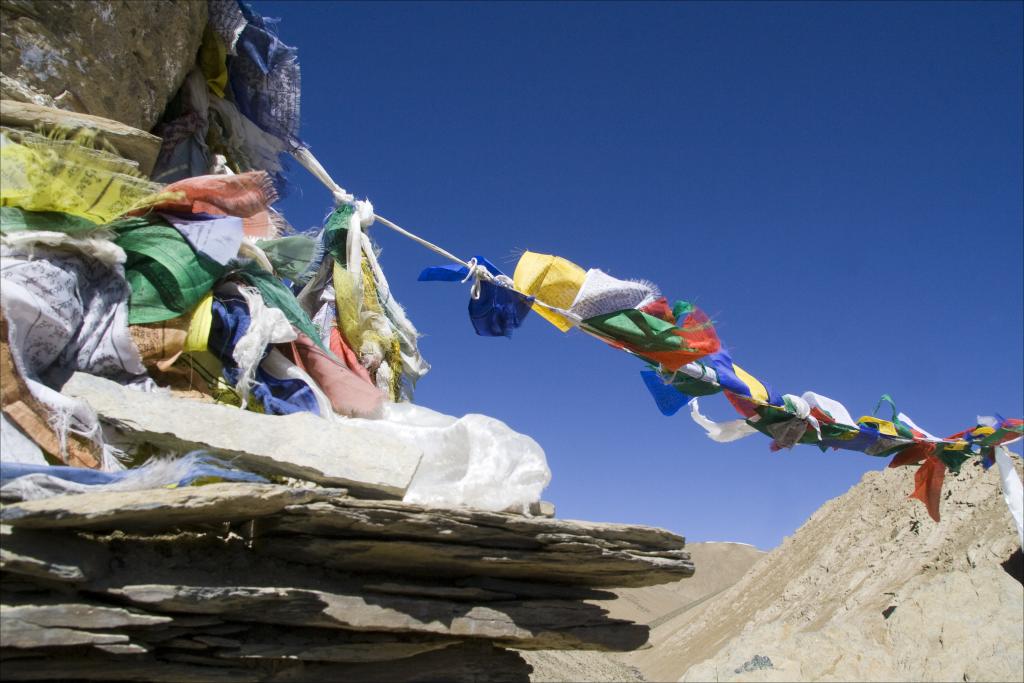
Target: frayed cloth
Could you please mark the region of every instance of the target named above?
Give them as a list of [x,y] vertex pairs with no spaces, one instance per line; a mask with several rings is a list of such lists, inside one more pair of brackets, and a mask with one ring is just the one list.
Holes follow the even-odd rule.
[[222,41],[228,55],[236,55],[236,44],[247,23],[246,18],[242,11],[238,0],[208,0],[208,24]]
[[755,428],[751,427],[745,420],[734,420],[717,423],[704,416],[700,411],[698,399],[694,398],[690,403],[691,411],[691,418],[706,431],[708,437],[714,441],[721,443],[727,443],[741,439],[757,432]]
[[270,204],[277,200],[277,193],[267,173],[261,170],[234,175],[208,175],[188,178],[166,186],[163,200],[155,204],[153,208],[160,211],[170,211],[186,213],[202,213],[235,216],[243,218],[253,217],[265,211]]
[[125,263],[127,259],[125,252],[113,240],[117,235],[104,231],[95,231],[88,236],[74,236],[63,232],[39,230],[26,230],[8,234],[4,234],[0,242],[18,252],[26,254],[30,258],[34,258],[36,247],[48,247],[58,249],[66,249],[86,255],[105,265],[111,266]]
[[36,500],[64,494],[75,494],[96,491],[129,491],[187,486],[198,480],[207,479],[240,482],[266,483],[266,479],[258,475],[233,468],[230,463],[199,451],[195,451],[178,458],[154,458],[137,468],[111,473],[75,467],[30,465],[4,462],[0,467],[0,496],[5,500]]
[[132,210],[146,206],[159,199],[161,186],[140,176],[136,164],[118,156],[92,147],[92,139],[83,133],[67,140],[20,130],[0,129],[0,204],[35,211],[61,212],[102,224]]
[[23,382],[10,381],[5,372],[4,411],[47,452],[66,462],[92,467],[120,468],[116,452],[103,444],[97,416],[86,403],[62,395],[57,390],[76,371],[84,371],[128,384],[150,385],[142,360],[127,330],[128,286],[119,265],[109,266],[87,256],[46,250],[33,260],[4,246],[0,252],[0,305],[3,309],[5,345],[11,368],[4,368]]
[[[281,140],[290,148],[302,146],[299,137],[301,77],[296,48],[287,45],[278,38],[274,26],[277,21],[253,13],[246,5],[240,5],[246,22],[234,43],[234,51],[228,61],[229,79],[234,100],[241,113],[258,125],[263,130]],[[237,17],[233,16],[229,21],[218,20],[218,24],[232,24],[232,31],[237,27]],[[232,44],[226,39],[225,44]]]
[[659,295],[656,287],[649,282],[617,279],[598,269],[588,270],[581,286],[569,310],[581,320],[630,308],[639,308],[654,301]]

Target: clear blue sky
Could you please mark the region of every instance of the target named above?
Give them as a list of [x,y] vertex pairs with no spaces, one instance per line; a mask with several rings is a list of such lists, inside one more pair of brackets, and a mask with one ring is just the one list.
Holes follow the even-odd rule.
[[[553,253],[619,277],[651,279],[670,297],[693,300],[708,312],[737,362],[784,393],[813,390],[841,401],[857,416],[870,413],[883,392],[929,432],[946,435],[973,425],[976,414],[1024,415],[1022,229],[1022,4],[954,3],[551,4],[256,2],[263,15],[281,17],[281,38],[299,48],[303,79],[302,136],[341,185],[372,200],[379,213],[467,258],[482,253],[512,271],[519,250]],[[563,334],[534,314],[511,340],[475,337],[467,317],[468,288],[444,283],[416,283],[420,268],[442,262],[424,248],[376,226],[390,285],[424,335],[420,346],[434,368],[419,386],[416,401],[450,414],[482,411],[533,437],[545,448],[554,479],[543,497],[556,503],[560,517],[659,525],[698,540],[731,540],[773,548],[828,499],[840,494],[886,460],[805,446],[773,454],[760,434],[732,444],[715,444],[683,413],[669,419],[660,415],[639,378],[640,362],[577,333]],[[328,193],[297,165],[290,174],[297,188],[280,206],[299,229],[318,225],[330,202]],[[716,420],[736,417],[724,397],[704,398],[701,406]]]

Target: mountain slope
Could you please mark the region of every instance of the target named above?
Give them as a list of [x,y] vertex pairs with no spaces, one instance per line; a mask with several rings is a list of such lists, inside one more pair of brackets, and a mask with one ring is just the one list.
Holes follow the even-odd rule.
[[[750,545],[724,542],[686,543],[697,570],[693,577],[667,584],[638,588],[624,588],[613,591],[619,596],[616,600],[595,603],[608,610],[611,616],[630,620],[651,626],[653,634],[666,625],[676,624],[688,610],[726,589],[742,577],[766,553]],[[552,651],[525,651],[520,654],[534,667],[531,681],[617,681],[646,680],[646,659],[642,656],[653,652],[652,647],[637,653],[619,653]]]
[[[978,464],[966,464],[959,475],[947,474],[940,524],[931,520],[920,503],[906,499],[914,478],[912,467],[871,472],[847,493],[826,503],[795,533],[731,587],[687,613],[682,628],[653,633],[654,649],[630,656],[651,680],[788,680],[1024,680],[1024,587],[1020,584],[1021,557],[1016,533],[1002,497],[995,468],[985,473]],[[749,665],[756,655],[772,660],[769,667],[763,659]]]

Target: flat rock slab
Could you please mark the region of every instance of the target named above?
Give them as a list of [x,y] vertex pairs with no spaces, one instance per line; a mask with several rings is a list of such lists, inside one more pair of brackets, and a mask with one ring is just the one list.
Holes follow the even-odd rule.
[[57,129],[68,133],[84,129],[97,131],[103,140],[110,143],[122,157],[138,162],[140,173],[147,176],[151,173],[160,150],[162,141],[159,137],[113,120],[81,113],[10,100],[0,100],[0,124],[34,130],[41,128],[46,131]]
[[484,577],[585,586],[642,586],[669,582],[692,575],[695,570],[683,538],[660,529],[631,525],[601,524],[527,517],[509,513],[432,509],[398,502],[357,500],[326,489],[299,489],[269,484],[223,483],[205,486],[137,491],[95,492],[6,505],[0,511],[0,521],[18,529],[57,529],[99,531],[166,531],[256,519],[255,551],[289,561],[353,572],[446,578]]
[[325,502],[288,508],[287,513],[274,519],[272,524],[264,528],[265,532],[282,531],[328,537],[381,537],[511,548],[536,548],[557,543],[581,540],[607,548],[651,552],[682,550],[685,546],[685,538],[663,529],[647,526],[529,517],[512,513],[492,512],[461,508],[450,509],[432,508],[410,503],[386,501],[369,501],[345,496]]
[[560,520],[464,509],[444,510],[397,502],[338,498],[293,506],[260,524],[256,550],[279,557],[356,572],[385,571],[389,573],[447,577],[481,576],[535,582],[548,582],[589,586],[642,586],[669,582],[692,575],[694,568],[683,537],[653,527]]
[[278,416],[262,415],[227,406],[178,399],[156,393],[136,391],[112,381],[83,373],[77,373],[63,386],[62,393],[86,400],[105,422],[118,430],[125,443],[136,446],[146,444],[182,453],[199,449],[235,458],[240,466],[250,471],[303,479],[329,486],[342,486],[359,495],[371,497],[402,498],[419,466],[422,452],[407,443],[342,422],[328,420],[306,413]]
[[472,576],[483,576],[526,581],[561,583],[582,586],[632,587],[667,583],[693,575],[694,567],[686,551],[672,551],[678,556],[666,557],[634,554],[624,550],[610,550],[586,543],[563,544],[538,550],[494,549],[460,544],[349,539],[328,539],[310,536],[285,536],[257,541],[256,551],[282,559],[354,572],[374,572],[403,573],[417,576],[453,578]]
[[170,616],[150,614],[114,607],[84,603],[65,603],[67,604],[23,605],[0,605],[0,618],[4,621],[11,619],[41,627],[62,627],[80,629],[107,629],[127,627],[138,628],[166,624],[174,621]]
[[[665,583],[692,575],[695,570],[683,538],[661,529],[632,525],[602,524],[461,509],[444,510],[397,502],[358,500],[328,489],[300,489],[268,484],[226,483],[195,487],[78,494],[6,505],[0,511],[0,521],[20,530],[51,529],[139,532],[168,531],[255,519],[253,547],[257,553],[295,562],[345,571],[436,578],[488,577],[532,583],[633,587]],[[465,590],[433,589],[451,598]],[[62,566],[70,560],[63,557],[49,564]],[[40,573],[56,571],[39,567]]]
[[0,622],[0,639],[4,648],[29,649],[56,647],[65,647],[98,644],[127,644],[129,639],[128,635],[112,633],[96,633],[67,628],[43,627],[14,618],[4,617]]
[[524,649],[546,649],[633,650],[645,643],[648,636],[647,627],[608,617],[606,611],[588,603],[564,601],[543,601],[492,603],[486,606],[435,599],[378,594],[374,595],[350,594],[287,587],[143,584],[108,588],[105,593],[149,612],[211,614],[238,621],[372,632],[405,633],[488,640]]
[[202,486],[171,489],[162,488],[137,491],[114,491],[55,496],[51,498],[6,505],[0,511],[0,520],[16,528],[63,528],[88,530],[169,529],[190,525],[205,525],[233,521],[243,521],[275,513],[292,504],[311,501],[323,496],[323,490],[299,489],[269,484],[221,483]]

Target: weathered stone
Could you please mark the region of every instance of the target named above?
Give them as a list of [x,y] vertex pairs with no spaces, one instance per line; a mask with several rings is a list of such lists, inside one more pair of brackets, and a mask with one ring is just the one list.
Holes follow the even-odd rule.
[[138,628],[169,623],[173,619],[168,616],[148,614],[130,610],[93,604],[70,603],[64,604],[30,605],[0,605],[0,619],[12,619],[42,627],[64,627],[80,629],[110,629],[124,627]]
[[195,635],[193,639],[208,646],[226,648],[236,648],[241,645],[241,641],[222,637],[203,634]]
[[313,481],[323,485],[348,487],[355,495],[402,498],[419,464],[421,453],[411,445],[379,433],[368,431],[348,423],[327,420],[308,413],[298,413],[285,416],[266,416],[226,406],[178,399],[154,393],[136,391],[109,380],[77,372],[62,389],[62,393],[87,400],[104,422],[117,428],[126,444],[135,446],[150,444],[162,449],[180,452],[202,449],[237,459],[239,466],[252,471]]
[[274,513],[291,504],[314,500],[325,495],[314,490],[291,488],[273,485],[238,483],[223,483],[197,487],[127,491],[92,492],[75,495],[54,496],[50,498],[7,505],[0,511],[0,518],[4,523],[21,528],[120,529],[172,529],[180,526],[246,520]]
[[363,589],[370,592],[389,594],[439,598],[462,602],[488,602],[498,600],[512,600],[516,598],[516,594],[498,592],[476,587],[463,587],[414,583],[397,583],[389,582],[383,583],[364,584]]
[[67,680],[72,672],[75,680],[115,681],[151,681],[155,683],[253,683],[269,679],[265,672],[250,669],[206,667],[172,663],[151,658],[95,658],[63,656],[59,657],[40,657],[5,660],[3,664],[3,674],[6,680]]
[[174,624],[178,626],[195,629],[203,628],[203,630],[209,630],[209,627],[216,627],[225,623],[221,620],[213,617],[203,616],[189,616],[175,615]]
[[259,552],[284,559],[356,572],[379,571],[427,576],[461,577],[466,576],[481,576],[595,586],[644,586],[676,580],[693,574],[693,565],[688,559],[655,557],[605,549],[586,544],[537,551],[502,548],[484,548],[460,544],[352,539],[334,539],[309,536],[282,536],[259,543],[255,546]]
[[611,524],[529,517],[514,514],[466,509],[441,509],[400,502],[359,500],[354,497],[288,508],[286,514],[263,526],[263,534],[278,531],[340,537],[388,537],[502,548],[537,548],[551,544],[577,541],[609,548],[655,553],[682,550],[685,546],[685,538],[662,529],[637,525]]
[[493,603],[488,607],[436,600],[379,595],[373,597],[285,587],[142,584],[109,588],[108,594],[150,611],[219,614],[234,620],[273,624],[374,631],[445,635],[497,641],[525,649],[593,649],[624,650],[635,649],[647,640],[647,628],[608,618],[603,609],[584,603],[561,601],[544,601]]
[[458,579],[453,583],[459,586],[470,586],[483,588],[488,590],[512,593],[521,599],[528,598],[567,600],[614,600],[617,596],[613,592],[575,585],[571,585],[507,580],[490,577],[470,577]]
[[549,518],[554,518],[556,514],[555,504],[549,501],[540,500],[531,504],[529,510],[532,515]]
[[[649,628],[611,617],[603,607],[583,601],[613,597],[588,585],[644,585],[688,575],[693,570],[681,536],[645,527],[565,521],[505,513],[434,509],[394,501],[356,500],[329,489],[226,483],[196,487],[71,495],[3,506],[4,572],[28,587],[15,594],[5,590],[0,618],[22,646],[3,649],[7,676],[26,679],[65,678],[70,669],[79,680],[407,680],[525,680],[530,670],[520,655],[499,649],[631,651],[646,643]],[[61,648],[61,669],[37,654]],[[44,592],[57,581],[67,596]]]
[[94,633],[76,629],[47,627],[40,626],[11,617],[5,617],[0,622],[0,640],[5,648],[31,649],[38,648],[63,647],[96,644],[104,644],[127,643],[129,639],[128,635],[112,633]]
[[39,106],[50,107],[58,107],[53,98],[18,80],[8,76],[0,72],[0,99],[34,104]]
[[308,661],[337,662],[381,662],[406,658],[458,644],[459,639],[438,637],[430,638],[410,636],[406,634],[378,634],[306,628],[292,628],[285,631],[272,627],[256,625],[246,636],[244,643],[236,649],[219,652],[217,656],[229,659],[297,659]]
[[207,16],[205,0],[150,0],[143,2],[112,0],[103,3],[80,0],[5,0],[0,7],[0,23],[3,27],[3,39],[0,43],[0,70],[7,77],[2,84],[2,97],[45,104],[52,102],[61,108],[108,118],[147,131],[153,128],[194,62]]
[[161,146],[161,138],[110,119],[12,100],[0,100],[0,125],[35,130],[40,128],[46,131],[57,129],[71,133],[83,129],[96,131],[100,140],[107,142],[124,158],[137,162],[139,172],[147,176],[151,173]]
[[444,681],[454,683],[526,683],[531,669],[518,653],[498,648],[486,643],[462,643],[400,659],[377,662],[346,663],[306,662],[299,660],[248,661],[251,665],[240,669],[228,661],[207,657],[168,654],[154,657],[110,658],[57,657],[4,660],[4,679],[27,680],[66,680],[72,671],[76,680],[136,680],[161,682],[188,682],[233,683],[264,681],[284,683],[318,680],[329,681],[358,681],[368,683],[408,683],[428,681]]
[[208,650],[210,646],[194,638],[173,638],[162,643],[162,647],[189,650]]
[[453,577],[473,575],[598,586],[636,586],[657,584],[692,575],[693,569],[683,538],[660,529],[630,525],[606,524],[524,517],[519,515],[462,509],[442,510],[404,503],[345,498],[290,507],[260,525],[257,550],[275,556],[352,571],[372,571]]
[[0,569],[10,575],[57,582],[77,583],[95,579],[105,574],[109,563],[109,555],[103,544],[93,543],[65,534],[51,532],[45,533],[21,529],[16,530],[5,524],[0,527]]
[[133,643],[119,643],[117,644],[97,644],[93,645],[94,648],[106,653],[116,655],[134,655],[145,654],[150,651],[146,646]]

